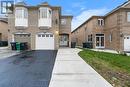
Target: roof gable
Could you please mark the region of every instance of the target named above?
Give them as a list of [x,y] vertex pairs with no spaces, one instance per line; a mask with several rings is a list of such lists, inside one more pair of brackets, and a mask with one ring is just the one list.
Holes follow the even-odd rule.
[[19,2],[14,5],[18,6],[26,6],[28,5],[24,2]]
[[128,1],[128,2],[121,6],[123,8],[130,8],[130,1]]

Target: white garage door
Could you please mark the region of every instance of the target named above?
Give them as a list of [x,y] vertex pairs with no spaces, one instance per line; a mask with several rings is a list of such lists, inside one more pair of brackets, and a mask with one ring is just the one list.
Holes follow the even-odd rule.
[[52,34],[37,34],[36,37],[36,50],[54,50],[54,35]]
[[130,36],[125,36],[124,39],[124,51],[130,51]]

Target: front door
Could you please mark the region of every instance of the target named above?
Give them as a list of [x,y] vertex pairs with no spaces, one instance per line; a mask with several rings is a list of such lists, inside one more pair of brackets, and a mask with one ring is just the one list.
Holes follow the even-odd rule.
[[68,35],[60,35],[60,46],[63,47],[67,47],[68,45],[69,40]]
[[96,48],[104,48],[105,47],[104,40],[104,34],[96,34]]
[[124,36],[124,51],[130,51],[130,36]]

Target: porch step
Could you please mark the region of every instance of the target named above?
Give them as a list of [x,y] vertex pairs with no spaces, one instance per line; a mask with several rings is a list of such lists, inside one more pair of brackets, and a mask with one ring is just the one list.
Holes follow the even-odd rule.
[[130,56],[130,52],[125,54],[128,56]]
[[124,51],[127,56],[130,56],[130,51]]

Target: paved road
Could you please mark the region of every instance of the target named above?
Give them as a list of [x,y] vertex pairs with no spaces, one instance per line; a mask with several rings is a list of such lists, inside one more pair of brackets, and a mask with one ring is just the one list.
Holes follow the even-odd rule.
[[50,78],[51,80],[52,70],[54,65],[55,59],[57,52],[58,51],[30,51],[32,52],[28,52],[15,56],[5,59],[1,59],[0,62],[0,87],[47,87],[49,86]]

